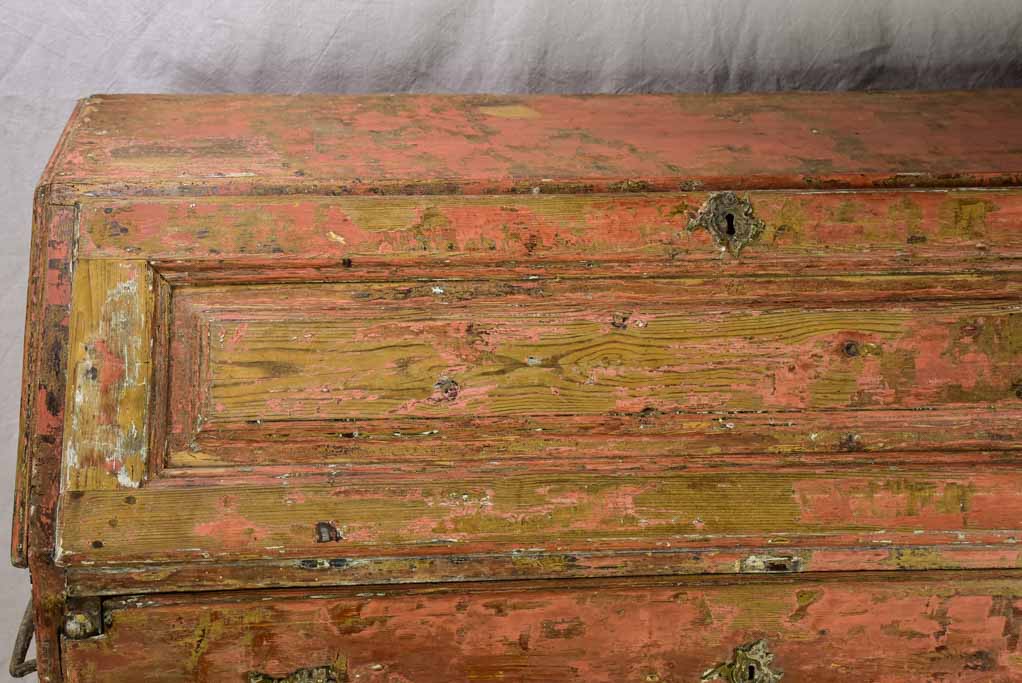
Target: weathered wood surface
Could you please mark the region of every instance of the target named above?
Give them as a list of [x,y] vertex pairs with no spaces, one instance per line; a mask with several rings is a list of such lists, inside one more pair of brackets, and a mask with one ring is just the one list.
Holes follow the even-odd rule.
[[[517,473],[485,472],[469,477],[458,473],[351,477],[340,474],[323,483],[292,482],[176,488],[148,487],[135,491],[88,491],[67,498],[62,506],[59,561],[64,564],[315,557],[327,552],[349,555],[497,552],[528,550],[649,549],[678,547],[761,546],[789,543],[852,547],[882,543],[994,544],[1015,542],[1022,506],[1017,464],[983,466],[805,467],[734,466],[700,471],[666,467],[662,471],[632,472],[627,465],[606,473]],[[317,528],[322,523],[338,531],[326,546]]]
[[[84,203],[80,255],[84,258],[146,258],[166,262],[166,269],[198,273],[214,269],[221,280],[240,282],[285,277],[296,280],[310,277],[309,265],[332,266],[336,278],[386,280],[416,277],[469,277],[484,266],[487,278],[565,275],[648,275],[774,273],[779,274],[996,271],[1017,270],[1022,259],[1022,192],[1015,190],[928,190],[897,192],[748,192],[755,214],[767,224],[762,235],[743,250],[740,260],[721,253],[706,230],[685,229],[709,196],[706,192],[597,195],[508,196],[197,198],[193,200],[89,200]],[[258,272],[259,265],[277,266],[272,274]]]
[[[111,665],[128,680],[226,680],[254,670],[272,677],[337,661],[286,657],[353,636],[299,595],[280,591],[280,613],[265,621],[247,593],[231,606],[161,597],[144,610],[111,602],[115,627],[107,636],[58,646],[65,596],[315,586],[340,604],[363,599],[330,586],[419,582],[451,584],[448,590],[386,594],[394,613],[351,655],[360,680],[562,679],[687,680],[727,658],[743,637],[772,637],[790,680],[1017,680],[1017,576],[937,572],[899,594],[891,579],[917,571],[1019,567],[1022,279],[1022,94],[1018,92],[607,97],[94,97],[80,103],[42,179],[36,205],[12,557],[32,568],[41,681],[78,680],[110,680]],[[528,587],[551,612],[575,613],[589,636],[552,640],[527,658],[460,638],[499,631],[500,624],[457,611],[458,580],[567,578],[598,583]],[[902,570],[836,589],[815,637],[788,619],[772,630],[747,627],[766,613],[736,605],[767,594],[803,616],[803,573],[866,570]],[[712,584],[705,601],[736,620],[712,629],[679,613],[666,592],[674,574],[799,574],[753,588]],[[737,257],[692,222],[715,190],[738,190],[765,226]],[[377,671],[373,658],[415,630],[423,643]],[[654,632],[672,620],[705,641],[692,650]],[[454,647],[449,670],[421,653],[436,643]],[[618,619],[627,637],[619,652],[599,627]],[[330,638],[287,640],[313,623]],[[656,582],[612,578],[661,574]],[[245,612],[256,628],[239,636]],[[438,620],[418,611],[431,600]]]
[[154,486],[197,485],[202,477],[216,481],[265,480],[300,474],[308,480],[344,472],[414,472],[429,467],[443,471],[469,463],[485,470],[487,462],[535,469],[570,466],[577,469],[598,470],[627,465],[634,470],[657,462],[685,466],[765,462],[791,465],[846,462],[848,458],[897,466],[911,453],[946,449],[950,464],[984,450],[989,453],[981,462],[1007,461],[1022,447],[1017,434],[1021,411],[980,408],[972,410],[883,411],[870,410],[764,413],[681,414],[649,411],[623,415],[554,416],[406,420],[290,421],[235,424],[211,422],[172,436],[182,447],[168,449]]
[[871,534],[874,545],[863,547],[794,546],[790,539],[780,538],[770,547],[722,547],[668,548],[634,551],[615,549],[574,552],[548,552],[529,550],[506,553],[444,554],[371,557],[347,557],[344,547],[321,547],[316,557],[286,560],[166,562],[141,568],[118,565],[78,565],[67,568],[69,594],[74,596],[140,594],[261,588],[355,586],[397,584],[457,583],[467,581],[501,582],[508,579],[551,579],[718,574],[743,575],[771,574],[778,577],[806,571],[827,572],[911,570],[1014,569],[1022,565],[1022,553],[1012,537],[986,538],[987,544],[944,544],[938,535],[913,534],[913,539],[896,544],[892,534]]
[[[879,306],[842,304],[836,296],[831,304],[785,308],[773,302],[700,306],[686,303],[687,287],[676,281],[644,281],[640,284],[590,280],[501,286],[486,282],[395,285],[371,288],[355,285],[266,286],[202,289],[182,295],[180,305],[199,308],[203,350],[191,355],[201,368],[203,388],[187,383],[188,363],[182,363],[179,405],[193,395],[204,397],[203,420],[226,422],[477,417],[540,415],[589,415],[679,412],[962,407],[973,405],[1018,405],[1012,382],[1022,379],[1017,352],[1022,346],[1022,305],[1018,302],[900,302]],[[187,326],[171,344],[199,344]],[[438,383],[443,377],[451,382],[445,393]]]
[[445,588],[322,590],[312,595],[287,592],[141,597],[106,601],[109,625],[104,636],[81,641],[65,641],[64,667],[69,683],[121,681],[248,683],[250,672],[280,679],[301,670],[321,670],[328,681],[412,681],[419,683],[486,680],[692,683],[733,657],[735,648],[763,639],[775,659],[768,665],[786,681],[895,683],[942,680],[1006,683],[1022,678],[1019,638],[1022,586],[1017,573],[973,573],[926,577],[913,574],[782,580],[766,583],[746,578],[742,583],[676,579],[454,586]]
[[148,403],[150,390],[153,304],[151,275],[144,262],[80,260],[74,273],[68,369],[71,390],[68,397],[63,490],[70,491],[99,488],[136,487],[143,481],[148,457]]
[[220,194],[337,193],[437,194],[582,190],[710,188],[714,189],[1005,185],[1022,183],[1022,151],[1015,142],[1022,138],[1022,90],[947,93],[795,93],[694,96],[304,96],[158,96],[102,95],[85,100],[51,179],[70,194]]
[[[174,298],[166,464],[170,466],[261,465],[339,462],[560,457],[583,464],[599,457],[623,457],[633,467],[641,458],[744,450],[780,452],[974,446],[985,440],[991,448],[1017,448],[1010,423],[1018,419],[1022,317],[1014,277],[941,279],[947,301],[925,302],[933,278],[793,280],[623,280],[308,285],[180,288]],[[985,409],[963,417],[955,410]],[[880,302],[845,302],[870,297]],[[910,416],[892,409],[916,409]]]
[[22,394],[22,405],[12,539],[12,559],[15,565],[29,567],[32,575],[31,597],[34,611],[35,647],[40,683],[52,683],[61,680],[59,631],[63,616],[64,571],[54,565],[55,530],[61,478],[61,458],[65,401],[66,355],[71,297],[71,254],[78,211],[73,207],[50,205],[44,192],[39,192],[35,205]]

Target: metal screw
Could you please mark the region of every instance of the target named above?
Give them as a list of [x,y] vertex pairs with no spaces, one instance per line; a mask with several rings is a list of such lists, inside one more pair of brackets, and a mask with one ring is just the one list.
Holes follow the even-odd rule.
[[855,357],[859,355],[860,351],[859,345],[856,341],[852,340],[847,340],[843,345],[842,349],[845,356],[850,357]]

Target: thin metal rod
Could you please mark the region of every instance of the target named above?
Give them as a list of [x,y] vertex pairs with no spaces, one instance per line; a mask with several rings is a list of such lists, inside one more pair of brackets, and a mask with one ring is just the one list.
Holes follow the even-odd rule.
[[37,664],[35,659],[25,660],[34,634],[34,613],[32,601],[30,599],[22,618],[17,634],[9,667],[9,674],[15,678],[22,678],[37,670]]

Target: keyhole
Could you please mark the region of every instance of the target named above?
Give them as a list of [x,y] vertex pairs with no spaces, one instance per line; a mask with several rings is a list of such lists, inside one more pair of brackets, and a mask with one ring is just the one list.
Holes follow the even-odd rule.
[[726,233],[729,237],[735,235],[736,231],[734,223],[736,219],[732,213],[728,213],[724,215],[727,226],[726,229]]
[[748,667],[748,681],[753,682],[756,676],[756,670],[755,665],[750,664]]

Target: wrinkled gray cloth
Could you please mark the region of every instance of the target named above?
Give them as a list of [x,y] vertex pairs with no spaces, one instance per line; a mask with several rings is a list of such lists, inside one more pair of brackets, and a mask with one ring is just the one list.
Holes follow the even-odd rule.
[[[0,0],[0,219],[0,336],[0,461],[8,476],[0,487],[0,509],[9,511],[18,424],[20,370],[32,189],[76,98],[100,92],[569,92],[635,92],[809,89],[1022,87],[1022,0],[695,0],[668,2],[649,0],[248,0],[168,3],[151,0]],[[7,652],[28,593],[27,574],[4,567],[0,621],[0,651]],[[5,516],[0,524],[6,542],[10,529]]]

